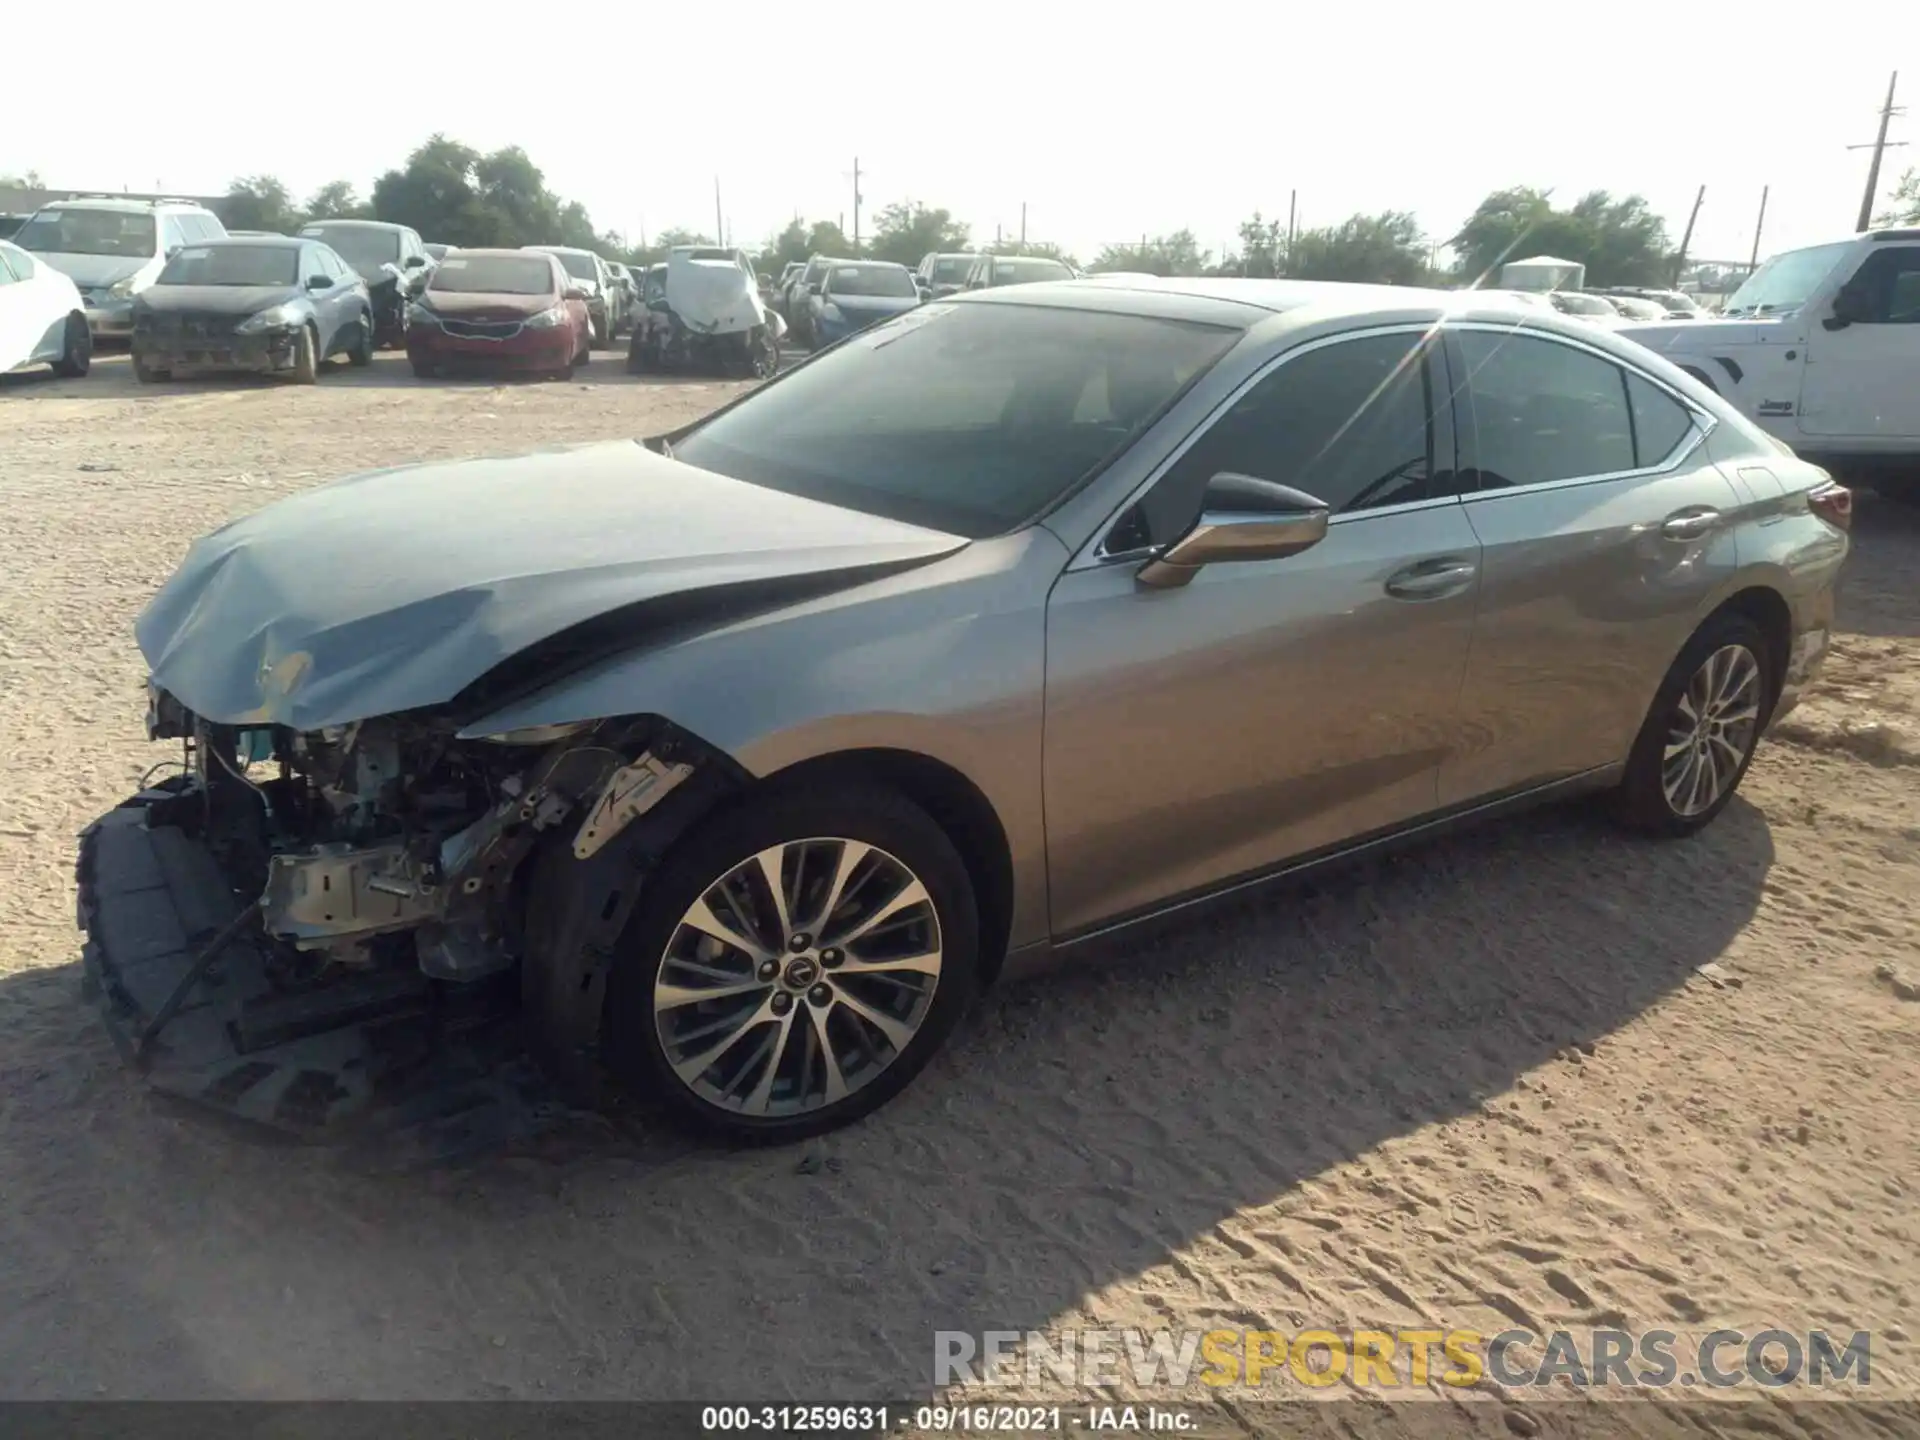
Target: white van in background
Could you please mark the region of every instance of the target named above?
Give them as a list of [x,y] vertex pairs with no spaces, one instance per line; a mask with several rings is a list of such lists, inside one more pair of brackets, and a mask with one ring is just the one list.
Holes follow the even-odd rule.
[[34,213],[13,237],[13,244],[34,254],[39,261],[66,274],[81,292],[94,339],[131,337],[133,297],[151,284],[172,253],[186,244],[225,236],[227,230],[217,215],[196,202],[181,200],[140,200],[108,195],[50,202]]
[[1615,331],[1654,350],[1738,405],[1745,414],[1806,459],[1892,495],[1920,500],[1920,228],[1881,229],[1776,255],[1754,272],[1727,301],[1720,318],[1623,326]]

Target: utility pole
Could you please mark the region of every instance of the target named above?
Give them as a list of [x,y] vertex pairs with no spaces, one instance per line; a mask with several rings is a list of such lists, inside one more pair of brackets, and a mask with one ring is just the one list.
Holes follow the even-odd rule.
[[1020,238],[1020,249],[1023,254],[1026,248],[1027,232],[1027,204],[1023,201],[1021,205]]
[[1672,282],[1677,285],[1685,265],[1698,214],[1703,202],[1706,187],[1703,183],[1699,188],[1673,265]]
[[860,237],[860,212],[863,198],[860,187],[861,173],[859,159],[855,156],[852,175],[853,183],[853,224],[852,243],[854,252],[857,256],[861,251]]
[[725,233],[722,209],[720,183],[717,174],[714,183],[716,224],[715,245],[724,245],[725,241],[724,237]]
[[1763,186],[1758,215],[1750,258],[1749,275],[1757,268],[1757,263],[1770,186]]
[[1887,136],[1890,119],[1899,114],[1904,114],[1904,107],[1895,108],[1894,99],[1898,75],[1896,70],[1891,76],[1885,103],[1881,110],[1876,140],[1870,145],[1857,145],[1846,147],[1851,150],[1871,148],[1872,152],[1866,185],[1856,223],[1856,232],[1864,232],[1870,228],[1872,212],[1877,195],[1882,160],[1885,149],[1902,147],[1907,142],[1888,142]]
[[1297,189],[1290,190],[1289,213],[1287,232],[1287,248],[1282,273],[1290,276],[1296,233],[1297,205]]

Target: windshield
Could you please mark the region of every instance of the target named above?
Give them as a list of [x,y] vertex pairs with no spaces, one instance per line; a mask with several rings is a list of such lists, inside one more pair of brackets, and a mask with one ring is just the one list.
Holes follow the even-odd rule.
[[1073,272],[1062,262],[1045,259],[997,259],[993,265],[990,285],[996,286],[1054,280],[1071,279]]
[[755,484],[972,538],[1004,533],[1033,519],[1133,442],[1184,389],[1234,344],[1241,331],[1166,319],[1016,305],[932,304],[877,326],[694,429],[673,445],[674,458]]
[[353,226],[323,227],[304,228],[301,235],[322,240],[360,273],[378,269],[382,264],[398,262],[400,255],[400,237],[398,232]]
[[842,266],[829,272],[824,293],[841,296],[916,297],[918,293],[910,273],[904,269],[887,266]]
[[974,257],[970,255],[942,256],[934,262],[931,279],[935,283],[960,283],[964,280],[972,264]]
[[69,208],[56,211],[41,211],[30,218],[14,237],[14,242],[25,250],[53,253],[150,259],[156,254],[156,225],[152,214]]
[[1851,249],[1851,242],[1836,242],[1783,253],[1770,258],[1740,286],[1727,302],[1722,314],[1786,314],[1797,310]]
[[164,267],[155,283],[161,285],[204,286],[291,286],[297,283],[297,249],[289,245],[264,246],[244,245],[200,246],[183,247]]
[[434,272],[427,290],[442,293],[486,293],[536,296],[553,294],[556,289],[550,260],[542,256],[478,256],[454,254],[443,260]]
[[571,252],[550,252],[555,254],[568,274],[577,279],[582,279],[598,283],[598,273],[593,256],[585,253]]

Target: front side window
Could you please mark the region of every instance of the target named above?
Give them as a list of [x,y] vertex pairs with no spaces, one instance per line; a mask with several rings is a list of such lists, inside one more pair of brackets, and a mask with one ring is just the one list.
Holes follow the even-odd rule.
[[1457,335],[1470,395],[1470,431],[1476,443],[1476,485],[1481,490],[1632,471],[1637,464],[1625,371],[1608,360],[1569,345],[1513,333],[1466,330]]
[[44,253],[150,259],[156,254],[157,236],[155,217],[149,213],[78,208],[39,211],[16,233],[14,240],[22,249]]
[[1863,302],[1863,312],[1855,323],[1876,324],[1920,324],[1920,246],[1892,246],[1872,252],[1846,284]]
[[1326,503],[1336,513],[1416,502],[1450,490],[1435,459],[1428,354],[1432,344],[1419,334],[1395,334],[1340,341],[1307,351],[1276,366],[1250,388],[1184,452],[1127,523],[1127,548],[1171,542],[1193,522],[1208,482],[1216,473],[1236,473],[1293,487]]
[[0,244],[0,287],[30,278],[32,272],[30,259],[22,253],[5,244]]
[[674,458],[755,484],[972,538],[1006,533],[1045,511],[1132,443],[1191,382],[1232,346],[1240,330],[1149,317],[1012,305],[931,305],[876,326],[672,441]]

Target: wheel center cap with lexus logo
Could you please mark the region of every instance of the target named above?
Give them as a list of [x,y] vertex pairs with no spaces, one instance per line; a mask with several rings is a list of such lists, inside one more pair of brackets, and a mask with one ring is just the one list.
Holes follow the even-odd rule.
[[784,978],[787,985],[796,990],[806,989],[818,980],[821,972],[818,962],[810,958],[802,957],[791,960],[785,970]]

